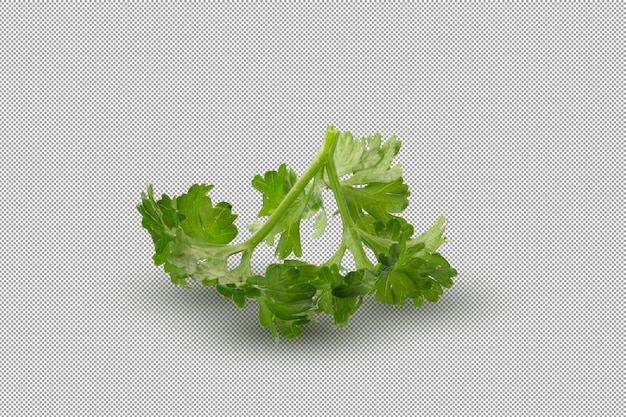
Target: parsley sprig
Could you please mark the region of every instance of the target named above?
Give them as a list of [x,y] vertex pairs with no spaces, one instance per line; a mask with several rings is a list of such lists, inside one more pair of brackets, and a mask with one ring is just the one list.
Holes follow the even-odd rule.
[[[315,315],[323,313],[333,316],[336,328],[347,326],[350,317],[362,304],[365,296],[374,295],[376,301],[392,305],[404,305],[409,298],[417,308],[427,301],[436,302],[445,288],[450,288],[457,273],[437,250],[445,240],[443,236],[446,220],[441,216],[429,230],[415,237],[412,225],[399,215],[408,205],[409,189],[403,181],[401,165],[392,163],[400,148],[400,142],[392,137],[383,142],[379,134],[359,139],[329,126],[324,141],[306,171],[299,177],[283,163],[277,170],[253,177],[252,186],[262,194],[262,207],[257,215],[264,220],[247,226],[252,235],[240,243],[231,243],[238,233],[231,205],[225,202],[214,203],[208,195],[214,185],[193,184],[185,194],[176,197],[162,196],[157,200],[150,184],[137,207],[142,216],[142,225],[151,235],[155,247],[154,264],[162,266],[174,284],[187,286],[189,277],[205,286],[215,286],[219,293],[231,299],[239,307],[244,307],[247,298],[256,300],[259,307],[259,322],[279,340],[279,330],[287,338],[297,338],[302,331],[301,327],[315,319]],[[328,214],[325,209],[322,193],[324,189],[331,189],[342,224],[342,239],[335,253],[324,263],[316,265],[287,257],[302,257],[300,229],[302,220],[315,217],[313,239],[325,233]],[[251,262],[255,249],[264,242],[275,247],[277,262],[268,265],[263,275],[253,273]],[[347,250],[351,252],[356,267],[348,271],[342,263]],[[241,254],[238,265],[228,268],[228,257]],[[366,248],[377,257],[368,256]]]

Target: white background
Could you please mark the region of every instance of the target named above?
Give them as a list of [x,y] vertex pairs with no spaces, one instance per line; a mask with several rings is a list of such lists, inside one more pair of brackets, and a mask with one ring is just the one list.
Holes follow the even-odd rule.
[[[625,10],[621,2],[505,5],[441,4],[418,7],[405,4],[311,6],[302,4],[195,6],[190,4],[162,7],[147,2],[121,6],[18,6],[8,1],[0,9],[1,234],[0,413],[13,415],[623,415],[624,361],[624,266]],[[260,207],[260,195],[249,185],[253,176],[286,162],[301,174],[316,151],[328,123],[359,136],[380,132],[385,137],[395,134],[404,143],[398,159],[413,195],[406,216],[421,232],[443,213],[450,221],[443,253],[460,274],[440,302],[417,309],[366,302],[346,329],[335,330],[328,318],[307,326],[299,340],[275,342],[259,325],[254,301],[241,310],[209,288],[179,289],[151,262],[152,248],[135,207],[148,180],[158,193],[179,194],[196,181],[216,184],[212,198],[232,202],[242,239]],[[307,260],[322,260],[339,232],[334,222],[325,238],[304,248]],[[269,250],[259,252],[258,268],[270,261]]]

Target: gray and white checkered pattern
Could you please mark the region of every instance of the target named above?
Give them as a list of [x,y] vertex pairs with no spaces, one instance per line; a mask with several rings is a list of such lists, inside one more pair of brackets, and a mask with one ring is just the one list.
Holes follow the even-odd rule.
[[[5,3],[0,18],[1,223],[0,247],[3,261],[0,312],[0,415],[257,415],[261,416],[412,415],[624,415],[624,361],[624,269],[625,9],[622,2],[493,4],[437,4],[319,5],[290,3],[198,5],[186,4],[28,5]],[[367,301],[346,329],[336,330],[328,318],[306,326],[300,339],[276,344],[257,322],[257,307],[252,301],[241,311],[210,288],[179,289],[151,261],[152,247],[135,207],[147,181],[154,183],[157,193],[179,194],[194,182],[216,183],[213,198],[232,202],[242,238],[261,205],[259,196],[249,184],[253,176],[286,162],[302,173],[319,145],[327,123],[360,136],[376,132],[397,135],[404,145],[398,158],[413,193],[407,215],[421,232],[442,213],[450,220],[444,254],[459,271],[455,286],[435,305],[395,308]],[[306,260],[322,259],[338,240],[338,222],[330,222],[331,233],[305,247]],[[258,269],[273,251],[259,252]]]

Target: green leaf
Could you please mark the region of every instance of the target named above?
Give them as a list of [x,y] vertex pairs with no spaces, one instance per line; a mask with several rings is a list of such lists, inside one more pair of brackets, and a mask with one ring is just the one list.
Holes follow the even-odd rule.
[[286,164],[281,164],[277,171],[268,171],[263,176],[259,175],[255,176],[252,182],[253,187],[262,193],[263,197],[263,205],[258,215],[259,217],[271,215],[281,202],[292,187],[296,181],[296,175],[294,171],[290,169],[288,171]]
[[442,242],[442,226],[446,221],[440,218],[428,231],[412,241],[410,247],[402,239],[391,248],[389,256],[382,256],[378,282],[375,287],[377,301],[393,305],[404,305],[407,298],[412,299],[415,306],[421,306],[424,299],[435,303],[443,292],[442,287],[450,288],[453,284],[452,279],[457,273],[440,254],[434,251]]
[[316,239],[321,236],[324,232],[327,226],[327,217],[325,211],[326,210],[320,210],[319,213],[315,219],[313,229],[314,227],[314,232],[312,233],[311,238]]
[[394,137],[390,138],[381,146],[382,138],[379,134],[355,140],[350,132],[344,132],[339,137],[334,157],[337,169],[338,176],[342,177],[350,174],[350,177],[342,181],[343,186],[349,186],[381,182],[386,183],[394,182],[402,177],[401,165],[392,165],[392,161],[400,149],[401,143]]
[[213,207],[211,200],[206,194],[212,189],[212,185],[194,184],[186,194],[172,198],[164,195],[159,201],[155,200],[152,186],[148,185],[147,194],[143,194],[141,204],[137,207],[142,216],[142,224],[149,232],[153,239],[155,247],[154,262],[158,265],[164,265],[164,271],[169,274],[172,282],[177,285],[187,286],[186,279],[190,277],[206,285],[215,285],[220,278],[227,282],[241,281],[251,274],[250,266],[245,264],[239,269],[230,272],[227,267],[227,260],[230,255],[242,251],[236,246],[227,244],[237,235],[237,227],[232,223],[236,216],[231,211],[231,206],[224,202]]
[[407,184],[402,183],[402,179],[387,183],[373,183],[361,188],[346,186],[342,188],[345,197],[355,210],[362,210],[373,216],[376,220],[386,222],[392,218],[389,213],[401,213],[408,205],[408,199],[409,193]]
[[337,328],[343,328],[347,326],[352,315],[361,307],[363,303],[364,297],[355,297],[345,298],[333,297],[333,310],[334,326]]
[[248,279],[247,285],[255,289],[253,293],[260,302],[259,319],[264,328],[269,328],[276,337],[277,334],[274,322],[286,338],[293,337],[300,334],[301,330],[296,328],[312,320],[314,304],[313,298],[317,291],[314,285],[299,280],[301,273],[297,267],[281,264],[272,264],[267,268],[264,276],[257,275]]
[[367,295],[372,289],[376,280],[376,276],[373,272],[363,269],[355,271],[349,272],[345,277],[343,284],[338,285],[333,288],[332,293],[335,297],[342,298],[346,298],[361,297]]
[[172,200],[168,197],[164,195],[161,200],[155,201],[153,187],[149,184],[147,187],[147,194],[142,192],[142,202],[136,207],[142,216],[142,225],[149,233],[152,238],[155,248],[155,253],[153,257],[155,265],[161,265],[165,263],[169,256],[171,243],[175,240],[176,232],[176,228],[180,217],[173,207]]
[[365,295],[371,290],[376,277],[372,272],[365,270],[354,271],[350,272],[344,277],[339,273],[337,265],[333,265],[330,267],[324,267],[319,269],[318,274],[318,279],[314,282],[318,290],[318,305],[321,311],[333,315],[335,328],[345,327],[348,323],[350,318],[358,309],[362,305]]
[[277,344],[280,341],[278,332],[274,324],[274,315],[267,305],[268,300],[260,297],[257,299],[259,308],[259,322],[263,328],[269,329],[274,336]]
[[245,294],[243,290],[235,287],[232,283],[228,285],[217,285],[216,288],[217,292],[226,297],[232,299],[234,303],[237,307],[242,308],[245,306]]
[[180,225],[187,236],[202,238],[206,243],[215,244],[225,244],[230,242],[237,236],[237,229],[233,222],[237,216],[231,213],[231,207],[229,203],[222,202],[213,207],[211,199],[206,195],[213,187],[212,185],[198,184],[194,184],[187,192],[176,199],[176,204],[179,214],[185,217],[180,221]]
[[298,257],[302,257],[302,251],[300,233],[300,221],[296,221],[286,225],[285,229],[282,231],[280,239],[276,248],[276,255],[282,259],[286,258],[292,253]]
[[407,242],[407,246],[410,247],[422,244],[424,245],[426,251],[433,252],[437,250],[446,240],[443,236],[446,225],[446,220],[444,216],[440,216],[437,220],[428,230],[417,237],[412,239]]

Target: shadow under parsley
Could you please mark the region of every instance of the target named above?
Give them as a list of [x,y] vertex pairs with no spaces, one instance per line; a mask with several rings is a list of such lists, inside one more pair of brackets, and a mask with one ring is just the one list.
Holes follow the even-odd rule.
[[277,346],[270,331],[261,327],[258,320],[258,306],[254,300],[247,300],[245,307],[241,309],[235,306],[232,301],[218,294],[214,288],[191,284],[191,288],[176,287],[167,282],[155,282],[153,276],[136,296],[143,298],[142,304],[169,316],[175,321],[175,325],[186,328],[189,335],[207,348],[218,343],[221,348],[255,351],[259,349],[277,352],[287,352],[304,348],[313,349],[323,347],[327,352],[330,347],[342,350],[354,345],[355,341],[366,345],[375,342],[381,338],[394,338],[403,334],[440,326],[454,326],[472,319],[481,309],[486,296],[484,289],[472,287],[466,283],[457,283],[451,290],[446,290],[437,303],[426,302],[419,310],[412,306],[410,299],[405,306],[390,306],[375,301],[373,296],[368,297],[362,306],[352,317],[347,327],[338,329],[333,326],[332,317],[322,314],[316,316],[316,321],[303,326],[301,335],[296,339],[287,339],[282,336]]

